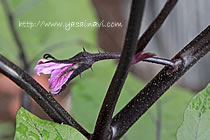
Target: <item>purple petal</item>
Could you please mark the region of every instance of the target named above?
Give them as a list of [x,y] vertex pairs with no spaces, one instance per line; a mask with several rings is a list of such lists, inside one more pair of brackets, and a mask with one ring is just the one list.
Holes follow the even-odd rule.
[[152,57],[156,54],[150,53],[149,53],[141,51],[142,52],[138,52],[133,59],[132,64],[134,64],[138,63],[138,62],[150,57]]
[[72,64],[61,64],[53,62],[45,63],[46,62],[50,60],[46,59],[40,59],[37,64],[35,68],[35,73],[38,75],[40,75],[40,73],[47,74],[51,74],[53,70],[60,69],[67,66],[72,66]]
[[50,79],[48,80],[49,82],[49,88],[51,91],[51,93],[55,94],[59,93],[59,92],[64,84],[65,84],[73,72],[75,70],[72,70],[68,72],[65,72],[72,66],[66,66],[64,67],[60,68],[62,69],[57,69],[53,71],[52,71]]

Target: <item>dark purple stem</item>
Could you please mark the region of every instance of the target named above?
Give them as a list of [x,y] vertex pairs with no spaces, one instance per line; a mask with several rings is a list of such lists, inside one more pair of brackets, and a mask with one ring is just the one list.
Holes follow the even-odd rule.
[[[82,52],[78,54],[85,53],[82,57],[77,55],[76,56],[79,56],[75,58],[75,56],[73,58],[61,60],[56,59],[55,57],[49,54],[44,54],[43,58],[48,59],[53,59],[46,62],[47,63],[53,62],[60,63],[67,63],[65,64],[72,63],[81,62],[85,60],[85,59],[89,59],[93,62],[102,61],[102,60],[115,59],[120,59],[120,57],[121,55],[117,53],[94,53]],[[150,58],[146,58],[141,61],[143,61],[153,63],[164,65],[169,65],[167,66],[175,67],[175,63],[172,61],[168,59],[156,57],[148,57]]]
[[97,61],[109,59],[120,59],[120,54],[114,53],[96,53],[94,54],[90,54],[92,55],[95,62]]
[[113,129],[114,129],[116,133],[114,134],[113,139],[117,139],[121,138],[136,121],[166,92],[167,88],[168,89],[186,72],[199,60],[210,51],[210,26],[209,26],[201,33],[183,49],[172,59],[176,64],[177,66],[178,67],[173,69],[167,66],[162,69],[137,95],[114,117],[111,125]]
[[138,42],[137,47],[136,53],[137,53],[144,50],[144,49],[147,45],[154,35],[159,29],[162,25],[165,20],[176,4],[178,0],[168,0],[159,14],[154,20],[148,28],[143,34],[140,38]]
[[[164,65],[169,65],[167,66],[175,67],[175,63],[172,61],[168,59],[156,57],[149,57],[151,58],[146,58],[141,61],[143,61],[153,63]],[[96,61],[99,61],[109,59],[120,59],[120,54],[114,53],[99,53],[95,54],[90,54],[93,55],[93,59]]]
[[121,91],[123,85],[127,77],[128,72],[130,67],[132,63],[133,57],[135,53],[136,49],[137,40],[139,33],[142,18],[144,9],[145,1],[146,0],[133,0],[132,3],[130,17],[126,35],[123,49],[119,64],[118,64],[117,68],[110,85],[106,95],[102,106],[97,120],[94,132],[90,139],[91,140],[110,140],[113,134],[112,130],[110,126],[114,110]]
[[172,60],[171,60],[163,58],[155,57],[149,57],[151,58],[147,58],[143,60],[142,61],[154,63],[168,66],[175,67],[176,67],[175,61],[174,63]]

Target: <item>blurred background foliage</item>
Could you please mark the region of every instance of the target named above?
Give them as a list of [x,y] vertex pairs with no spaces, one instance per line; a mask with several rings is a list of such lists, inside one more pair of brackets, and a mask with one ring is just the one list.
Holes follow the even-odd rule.
[[[71,57],[82,50],[84,46],[88,52],[96,52],[100,49],[97,46],[98,43],[97,38],[97,28],[86,28],[82,27],[72,28],[68,31],[63,28],[38,27],[30,29],[28,28],[18,27],[20,22],[26,21],[33,22],[43,21],[60,22],[77,22],[81,21],[94,22],[98,20],[93,6],[90,1],[79,0],[75,1],[71,0],[47,0],[43,1],[39,0],[7,0],[10,8],[15,18],[16,29],[22,42],[23,43],[27,58],[32,65],[31,70],[31,74],[33,74],[33,69],[38,59],[40,59],[44,53],[50,53],[57,58],[62,59]],[[187,90],[173,87],[135,124],[123,138],[125,140],[137,140],[140,138],[155,140],[160,135],[161,140],[175,140],[177,128],[179,127],[183,119],[183,113],[186,106],[193,94]],[[81,78],[76,78],[73,82],[71,90],[71,109],[70,111],[75,118],[81,124],[90,132],[93,132],[93,130],[100,107],[116,67],[115,61],[105,61],[95,64],[93,67],[94,72],[89,70],[83,73]],[[18,49],[9,28],[8,21],[1,3],[0,4],[0,53],[5,56],[10,60],[18,65],[21,64],[18,55]],[[124,105],[128,103],[130,99],[136,95],[145,84],[134,76],[130,74],[121,94],[115,113],[117,113]],[[5,121],[1,120],[0,123],[0,139],[13,139],[14,129],[14,120]],[[2,87],[0,82],[0,89]]]
[[[44,52],[42,52],[46,48],[50,49],[55,48],[50,52],[54,55],[60,58],[67,58],[82,50],[82,47],[85,47],[89,49],[93,49],[96,45],[96,28],[73,28],[67,31],[63,28],[49,27],[39,27],[29,28],[19,27],[19,22],[29,22],[38,23],[39,21],[50,22],[76,22],[85,21],[92,22],[96,21],[96,17],[92,6],[90,2],[80,0],[76,2],[74,1],[63,0],[58,3],[56,0],[48,0],[44,1],[38,0],[29,0],[31,1],[23,0],[19,1],[9,0],[8,2],[11,9],[15,18],[16,28],[19,34],[21,40],[24,46],[28,59],[31,60],[36,57],[39,57],[36,60],[40,59]],[[17,47],[14,41],[8,24],[7,17],[6,18],[2,5],[0,8],[1,14],[0,12],[1,24],[0,23],[1,31],[1,53],[7,57],[14,62],[19,63],[17,57]],[[33,64],[37,63],[34,60]],[[42,54],[40,55],[40,51]],[[50,51],[45,51],[46,52]]]

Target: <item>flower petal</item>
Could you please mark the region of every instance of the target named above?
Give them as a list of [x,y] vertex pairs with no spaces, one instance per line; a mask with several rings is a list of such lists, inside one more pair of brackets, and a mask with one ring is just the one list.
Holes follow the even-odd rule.
[[61,64],[53,62],[45,63],[46,62],[50,60],[46,59],[40,59],[37,64],[35,68],[35,73],[38,75],[40,75],[40,73],[47,74],[51,74],[53,70],[60,69],[67,66],[71,66],[74,64]]
[[64,84],[65,84],[71,75],[73,73],[74,69],[68,72],[65,72],[72,66],[67,66],[63,67],[61,69],[57,69],[52,71],[50,79],[48,80],[49,82],[49,88],[53,94],[59,93],[59,92]]

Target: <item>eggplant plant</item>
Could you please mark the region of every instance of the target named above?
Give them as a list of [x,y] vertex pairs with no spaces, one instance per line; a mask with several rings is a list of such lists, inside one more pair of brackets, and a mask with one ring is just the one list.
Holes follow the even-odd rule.
[[[0,57],[0,72],[5,75],[23,89],[25,90],[25,93],[32,97],[37,102],[53,121],[61,124],[59,125],[52,122],[47,122],[46,126],[41,127],[43,122],[22,108],[18,111],[18,117],[22,116],[26,118],[31,118],[37,120],[40,126],[36,126],[32,121],[25,124],[35,127],[34,131],[39,134],[38,139],[44,139],[49,135],[43,131],[46,129],[55,129],[59,132],[61,139],[71,138],[72,139],[106,140],[115,140],[119,139],[135,124],[137,120],[141,118],[144,113],[149,110],[154,103],[177,81],[195,64],[210,51],[210,25],[205,29],[179,52],[170,60],[158,57],[156,57],[154,53],[143,51],[149,42],[161,26],[178,1],[176,0],[168,0],[159,14],[153,21],[145,32],[138,38],[145,5],[145,0],[132,0],[132,2],[127,30],[123,45],[123,49],[121,53],[90,53],[85,50],[68,59],[58,59],[49,54],[45,54],[43,58],[39,60],[35,68],[35,72],[39,75],[40,73],[51,74],[49,82],[51,92],[48,92],[35,80],[28,74],[29,63],[25,56],[25,53],[21,42],[14,26],[14,18],[9,8],[6,0],[2,0],[3,7],[8,19],[12,34],[19,48],[19,52],[23,65],[23,69],[14,64],[1,54]],[[97,119],[93,133],[90,133],[84,128],[54,99],[54,95],[59,95],[65,89],[69,82],[86,70],[92,67],[95,62],[104,60],[107,59],[120,59],[113,77],[108,88],[99,113]],[[117,103],[131,66],[141,61],[143,61],[166,65],[147,85],[136,94],[137,95],[115,115],[114,114]],[[20,123],[17,123],[18,127],[16,135],[16,139],[22,139],[19,128],[21,128]],[[177,136],[181,137],[181,132],[181,127]],[[66,135],[72,131],[72,136]],[[27,108],[27,103],[22,106]],[[70,125],[71,127],[65,126]]]

